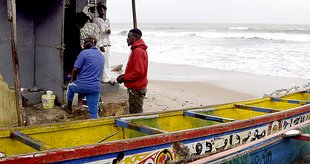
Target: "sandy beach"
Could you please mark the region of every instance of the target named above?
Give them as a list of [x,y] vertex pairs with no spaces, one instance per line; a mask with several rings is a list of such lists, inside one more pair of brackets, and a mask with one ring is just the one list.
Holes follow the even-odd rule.
[[[144,106],[144,112],[150,112],[170,110],[189,108],[237,101],[246,100],[262,97],[266,94],[269,94],[279,89],[288,89],[297,86],[302,86],[308,83],[309,81],[305,79],[287,78],[281,77],[265,76],[239,72],[231,71],[225,71],[214,69],[202,68],[190,66],[162,64],[149,62],[149,82],[147,95]],[[128,54],[116,52],[111,52],[111,67],[121,64],[124,64],[123,71],[124,71],[128,57]],[[120,73],[112,72],[111,79],[115,79]],[[122,83],[121,88],[122,92],[126,92],[124,85]]]

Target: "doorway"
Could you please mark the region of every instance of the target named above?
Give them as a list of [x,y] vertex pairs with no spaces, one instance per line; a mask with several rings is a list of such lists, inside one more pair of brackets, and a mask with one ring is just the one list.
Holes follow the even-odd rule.
[[68,75],[71,75],[71,72],[75,61],[78,55],[81,50],[80,43],[80,31],[75,21],[76,9],[76,0],[66,0],[65,10],[64,27],[64,41],[65,47],[63,61],[64,79],[64,83],[68,82]]

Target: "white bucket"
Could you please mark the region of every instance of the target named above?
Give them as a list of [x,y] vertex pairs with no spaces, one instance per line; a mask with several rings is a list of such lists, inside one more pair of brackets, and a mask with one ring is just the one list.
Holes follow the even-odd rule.
[[51,91],[47,91],[47,94],[42,95],[42,102],[43,108],[47,109],[51,109],[54,108],[55,104],[55,100],[56,96],[52,94],[54,93]]

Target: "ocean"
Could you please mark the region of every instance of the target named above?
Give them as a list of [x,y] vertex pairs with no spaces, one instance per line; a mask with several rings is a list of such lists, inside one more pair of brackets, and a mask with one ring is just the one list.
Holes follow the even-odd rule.
[[[149,60],[158,63],[188,65],[225,70],[251,73],[254,74],[287,77],[306,79],[310,79],[310,68],[308,64],[310,64],[310,25],[278,25],[234,24],[137,24],[143,33],[143,39],[148,46]],[[111,27],[112,33],[110,38],[112,46],[111,51],[129,53],[129,48],[126,41],[128,30],[132,28],[132,24],[113,24],[112,22]]]

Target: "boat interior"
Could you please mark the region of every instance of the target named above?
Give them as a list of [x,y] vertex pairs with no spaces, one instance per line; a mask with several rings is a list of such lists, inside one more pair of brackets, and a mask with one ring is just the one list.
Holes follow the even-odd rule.
[[37,152],[42,150],[77,147],[81,146],[98,144],[99,143],[116,142],[120,140],[142,137],[147,137],[151,135],[163,134],[199,128],[206,128],[237,121],[249,119],[283,111],[294,109],[306,105],[310,103],[310,93],[303,91],[290,94],[280,97],[267,97],[259,99],[217,105],[183,110],[171,111],[160,113],[146,113],[142,115],[133,115],[114,117],[110,117],[94,120],[86,120],[55,124],[47,124],[34,126],[0,129],[0,152],[6,156],[10,156]]

